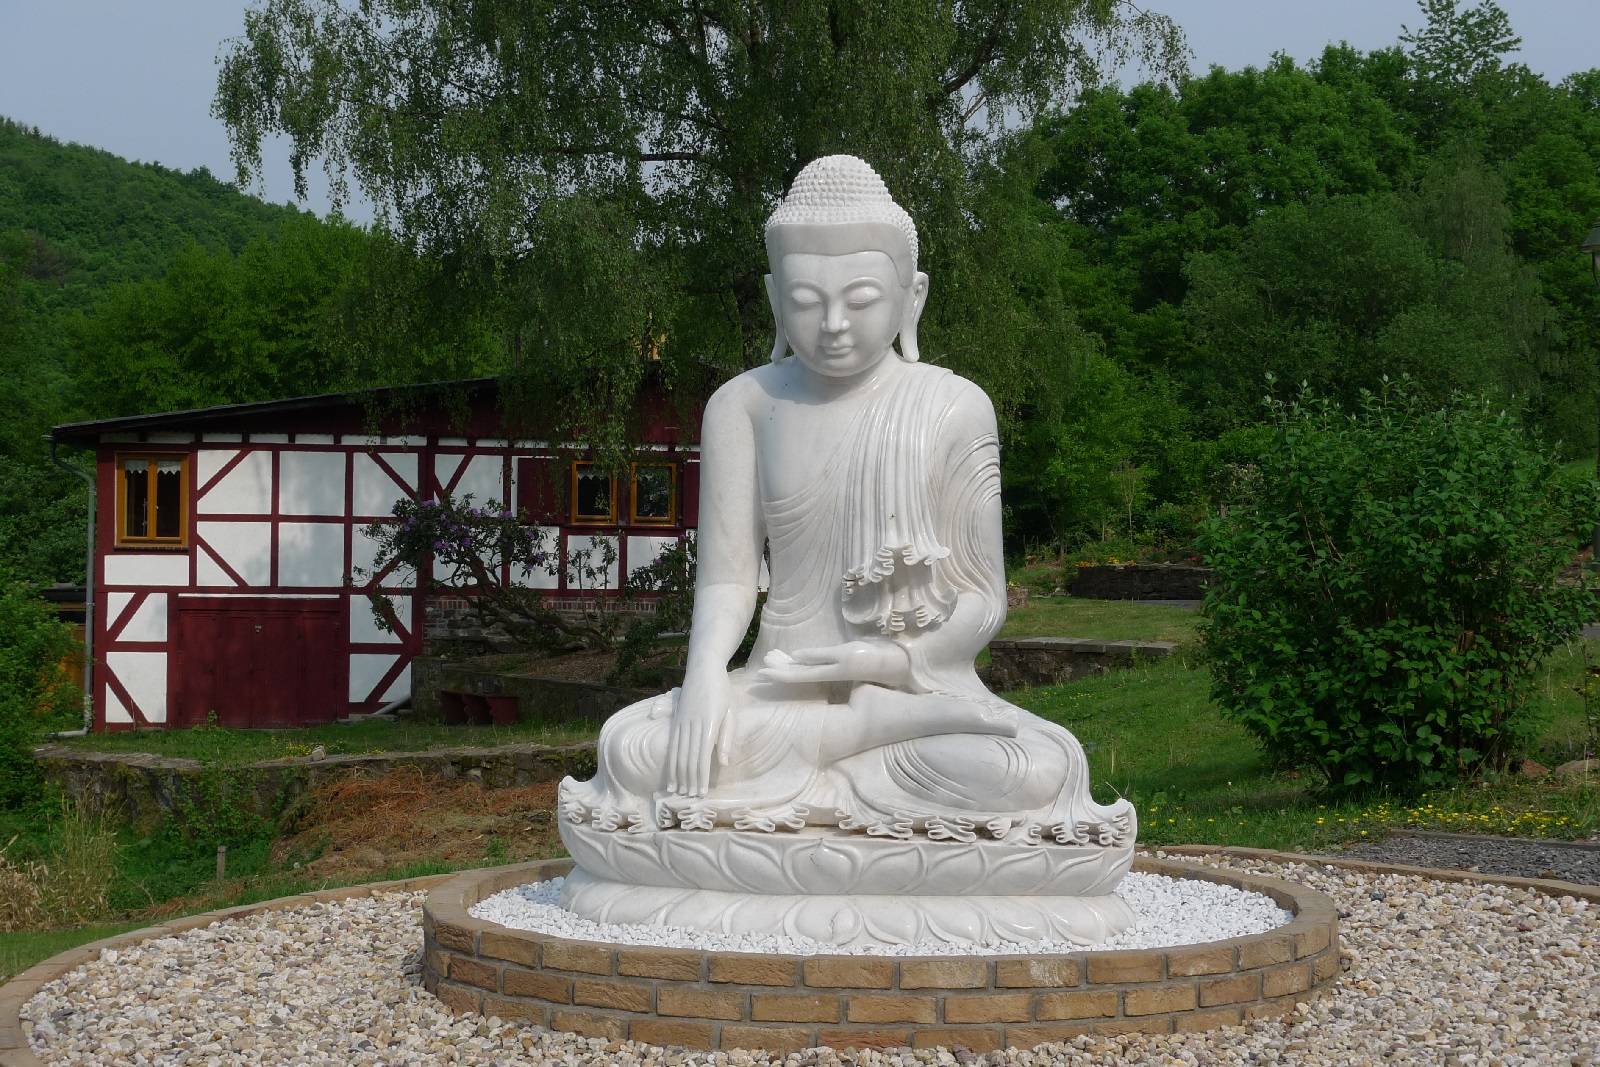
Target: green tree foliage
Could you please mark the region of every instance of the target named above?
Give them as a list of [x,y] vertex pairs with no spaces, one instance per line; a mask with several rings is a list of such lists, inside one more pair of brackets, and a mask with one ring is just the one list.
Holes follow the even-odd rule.
[[505,336],[507,368],[528,378],[524,402],[591,394],[605,399],[576,415],[609,417],[631,391],[641,350],[659,353],[672,387],[692,397],[764,358],[772,345],[761,229],[774,200],[806,161],[829,152],[855,152],[872,162],[921,226],[924,263],[942,289],[933,301],[923,350],[987,385],[1005,419],[1023,408],[1030,381],[1028,344],[1057,317],[1004,298],[1018,283],[991,252],[1005,241],[990,233],[975,170],[999,145],[1002,118],[1030,119],[1049,101],[1096,78],[1105,62],[1137,50],[1165,71],[1179,59],[1180,41],[1171,22],[1120,0],[986,0],[924,4],[869,2],[759,5],[673,1],[608,6],[492,0],[469,4],[380,0],[355,8],[330,0],[269,0],[247,14],[244,34],[224,56],[215,111],[228,125],[243,175],[258,170],[264,137],[288,135],[298,169],[322,156],[336,185],[352,175],[409,246],[441,258],[447,282],[425,294],[442,317],[489,314]]
[[75,726],[83,691],[72,684],[65,667],[72,657],[82,652],[69,627],[56,620],[53,611],[30,587],[17,581],[9,569],[0,565],[0,810],[36,800],[41,780],[31,749],[45,729]]
[[1598,614],[1592,591],[1557,581],[1573,556],[1572,530],[1600,518],[1600,488],[1592,481],[1563,478],[1559,459],[1537,449],[1513,416],[1484,401],[1457,394],[1443,403],[1429,402],[1405,383],[1361,396],[1352,415],[1312,395],[1268,406],[1273,435],[1236,506],[1208,524],[1200,543],[1218,576],[1206,603],[1202,636],[1213,670],[1213,694],[1224,710],[1285,764],[1317,769],[1335,789],[1431,787],[1511,756],[1528,727],[1527,688],[1541,662]]
[[367,262],[369,236],[351,226],[300,216],[281,223],[274,235],[254,237],[237,255],[191,243],[179,249],[160,278],[118,283],[77,325],[71,364],[89,413],[102,417],[181,409],[329,391],[346,384],[349,376],[336,334],[347,289]]

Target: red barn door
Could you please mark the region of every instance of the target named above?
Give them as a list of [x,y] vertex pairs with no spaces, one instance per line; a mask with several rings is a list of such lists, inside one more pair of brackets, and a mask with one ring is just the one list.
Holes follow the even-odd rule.
[[347,707],[347,651],[342,622],[342,598],[300,599],[233,597],[180,598],[169,689],[175,695],[172,722],[180,727],[206,724],[214,710],[218,725],[241,728],[280,728],[314,725],[342,717]]

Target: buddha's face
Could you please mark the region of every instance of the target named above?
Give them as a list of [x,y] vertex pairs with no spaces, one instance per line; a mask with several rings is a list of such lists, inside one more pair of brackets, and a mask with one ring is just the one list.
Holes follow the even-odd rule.
[[911,286],[901,285],[892,259],[885,252],[871,250],[839,255],[785,253],[771,280],[773,303],[788,341],[803,364],[813,372],[832,378],[847,378],[870,370],[891,352],[893,342],[902,329],[914,329],[926,288],[926,276],[919,273]]

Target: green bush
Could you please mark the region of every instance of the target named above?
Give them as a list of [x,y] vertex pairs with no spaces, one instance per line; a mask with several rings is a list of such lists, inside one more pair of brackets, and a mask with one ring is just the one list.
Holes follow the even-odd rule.
[[1225,715],[1245,726],[1280,762],[1320,770],[1334,789],[1431,787],[1509,758],[1529,731],[1528,686],[1540,662],[1597,615],[1594,595],[1576,584],[1574,530],[1592,523],[1600,509],[1595,481],[1563,475],[1558,461],[1532,447],[1515,417],[1482,400],[1458,395],[1442,406],[1423,402],[1405,382],[1362,397],[1353,415],[1307,393],[1296,403],[1269,403],[1273,435],[1224,516],[1207,521],[1199,547],[1217,574],[1201,626],[1217,699]]
[[41,778],[30,749],[45,730],[66,728],[76,724],[83,692],[71,682],[66,665],[82,649],[68,626],[59,622],[51,609],[28,585],[17,581],[0,566],[0,808],[12,808],[38,798]]

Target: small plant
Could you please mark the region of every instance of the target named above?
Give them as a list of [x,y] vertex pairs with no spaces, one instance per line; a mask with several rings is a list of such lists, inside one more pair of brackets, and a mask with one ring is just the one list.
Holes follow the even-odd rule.
[[82,652],[69,627],[59,622],[47,604],[0,566],[0,809],[19,807],[40,797],[42,778],[31,751],[44,731],[72,726],[77,720],[83,691],[70,683],[66,664]]
[[494,501],[475,507],[470,497],[399,501],[393,508],[392,519],[369,524],[365,532],[378,546],[372,567],[354,570],[354,585],[367,589],[380,625],[392,630],[393,604],[377,585],[380,577],[397,568],[411,569],[428,588],[462,593],[480,616],[502,625],[512,638],[531,647],[554,648],[575,641],[591,648],[611,648],[617,643],[621,622],[617,596],[602,595],[616,569],[617,551],[612,538],[593,538],[590,547],[567,553],[568,582],[579,589],[580,610],[573,614],[548,608],[540,591],[528,581],[533,574],[557,575],[561,554],[545,532]]
[[118,856],[116,836],[101,817],[66,799],[50,822],[50,852],[40,859],[18,860],[7,854],[16,842],[15,836],[0,851],[0,932],[85,925],[106,915]]
[[1284,766],[1317,769],[1336,790],[1386,785],[1401,791],[1446,784],[1485,765],[1503,766],[1533,726],[1528,699],[1538,665],[1597,615],[1592,592],[1559,579],[1577,554],[1572,532],[1593,522],[1600,507],[1595,482],[1564,477],[1558,461],[1533,449],[1514,417],[1483,400],[1462,396],[1430,407],[1404,381],[1364,397],[1353,415],[1307,393],[1294,403],[1268,402],[1274,436],[1257,460],[1249,491],[1205,527],[1199,547],[1216,572],[1201,631],[1219,705]]

